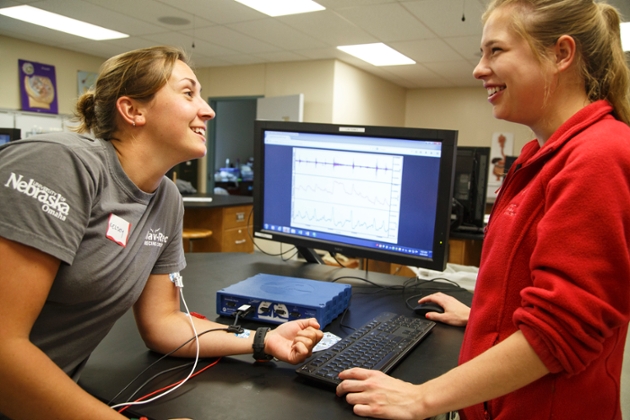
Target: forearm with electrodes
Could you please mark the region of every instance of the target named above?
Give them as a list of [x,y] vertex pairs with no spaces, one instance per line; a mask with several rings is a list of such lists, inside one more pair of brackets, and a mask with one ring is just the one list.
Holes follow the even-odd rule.
[[[272,360],[274,357],[264,352],[265,343],[264,342],[266,335],[270,328],[266,327],[261,327],[256,330],[252,346],[254,359],[258,362],[266,362]],[[254,310],[253,305],[245,304],[238,308],[235,314],[235,320],[233,325],[229,327],[228,331],[233,332],[240,338],[249,338],[251,334],[251,330],[247,330],[237,324],[240,316],[242,319]]]
[[[239,307],[235,313],[235,319],[232,325],[227,327],[227,332],[234,333],[236,337],[247,339],[252,335],[252,331],[244,328],[238,324],[239,320],[243,319],[255,309],[252,305],[244,304]],[[260,327],[254,333],[254,337],[252,345],[253,358],[258,362],[266,362],[272,360],[274,357],[264,352],[264,342],[266,335],[270,328],[266,327]],[[191,314],[183,296],[183,278],[179,272],[169,274],[169,278],[174,285],[179,289],[180,296],[186,310],[186,313],[190,318]],[[192,325],[196,338],[198,336],[193,322]],[[199,350],[199,343],[197,338],[197,358]]]
[[183,278],[179,272],[169,273],[169,279],[178,289],[180,297],[186,311],[186,314],[190,322],[193,332],[193,338],[196,344],[196,351],[195,360],[192,368],[188,376],[177,385],[158,395],[152,398],[141,401],[129,402],[122,403],[111,406],[111,408],[116,409],[122,407],[129,407],[127,406],[146,404],[152,402],[172,392],[180,387],[187,382],[194,373],[198,363],[200,351],[199,336],[195,327],[195,325],[183,294]]

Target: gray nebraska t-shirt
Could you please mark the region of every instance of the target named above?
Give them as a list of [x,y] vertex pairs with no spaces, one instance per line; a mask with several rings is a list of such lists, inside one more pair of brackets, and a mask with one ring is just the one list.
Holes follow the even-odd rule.
[[89,355],[114,324],[137,300],[149,275],[176,272],[186,267],[181,240],[183,217],[182,198],[173,182],[165,177],[156,192],[148,194],[138,189],[124,173],[111,143],[72,133],[56,133],[37,136],[4,145],[0,149],[0,236],[38,249],[59,258],[62,262],[42,311],[32,329],[31,340],[68,374],[76,380]]

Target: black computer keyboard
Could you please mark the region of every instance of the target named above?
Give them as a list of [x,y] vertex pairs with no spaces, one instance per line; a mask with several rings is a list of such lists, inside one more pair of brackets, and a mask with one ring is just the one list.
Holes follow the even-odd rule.
[[365,325],[324,352],[318,353],[310,360],[296,370],[300,376],[332,386],[336,386],[341,382],[338,377],[339,372],[352,367],[360,367],[376,370],[388,373],[418,345],[433,328],[436,323],[425,319],[409,317],[392,313],[384,312]]

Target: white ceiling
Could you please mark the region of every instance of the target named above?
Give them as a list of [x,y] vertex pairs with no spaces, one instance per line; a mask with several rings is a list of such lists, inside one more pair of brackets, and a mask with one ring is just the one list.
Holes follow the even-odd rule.
[[[480,19],[486,0],[315,0],[327,9],[319,12],[271,18],[232,0],[0,0],[0,7],[28,4],[49,11],[129,34],[130,38],[107,41],[92,41],[0,16],[0,35],[16,38],[106,58],[132,49],[161,44],[177,45],[186,49],[191,54],[195,67],[225,66],[277,62],[315,60],[336,58],[406,88],[480,86],[471,74],[477,61],[482,28]],[[383,42],[416,61],[416,65],[404,66],[374,67],[337,50],[337,45]],[[611,0],[625,15],[630,17],[630,0]],[[164,17],[186,19],[189,23],[178,25],[161,22]]]

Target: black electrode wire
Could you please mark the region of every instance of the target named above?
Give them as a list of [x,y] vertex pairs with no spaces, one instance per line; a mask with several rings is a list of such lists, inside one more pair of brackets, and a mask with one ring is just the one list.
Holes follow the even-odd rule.
[[155,379],[160,376],[170,372],[185,368],[195,363],[192,361],[185,364],[180,365],[175,367],[164,370],[154,375],[148,379],[137,388],[127,399],[128,401],[132,401],[135,396],[148,384]]
[[[150,382],[159,376],[163,375],[170,372],[187,367],[195,363],[196,362],[191,362],[164,370],[161,372],[157,373],[148,379],[133,392],[127,399],[129,401],[133,400],[137,393],[143,388]],[[232,323],[233,330],[230,328],[222,328],[204,331],[198,337],[202,335],[213,331],[217,331],[242,332],[242,328],[236,325],[238,322],[238,318],[242,311],[237,311],[235,317],[233,325]],[[192,338],[174,350],[170,354],[180,349],[192,340]],[[147,370],[145,369],[135,378],[126,386],[128,387],[143,373]],[[123,388],[112,400],[116,398],[119,394],[125,390]],[[161,358],[152,364],[154,364],[158,362],[168,355],[166,355]],[[249,311],[244,311],[244,314],[246,317]]]
[[122,389],[113,397],[109,401],[107,404],[109,405],[126,390],[142,375],[149,369],[156,364],[165,358],[169,356],[179,350],[187,344],[199,337],[205,334],[210,332],[221,331],[229,331],[229,328],[217,328],[204,331],[196,336],[192,337],[175,349],[167,353],[162,356],[157,360],[152,363],[138,374]]

